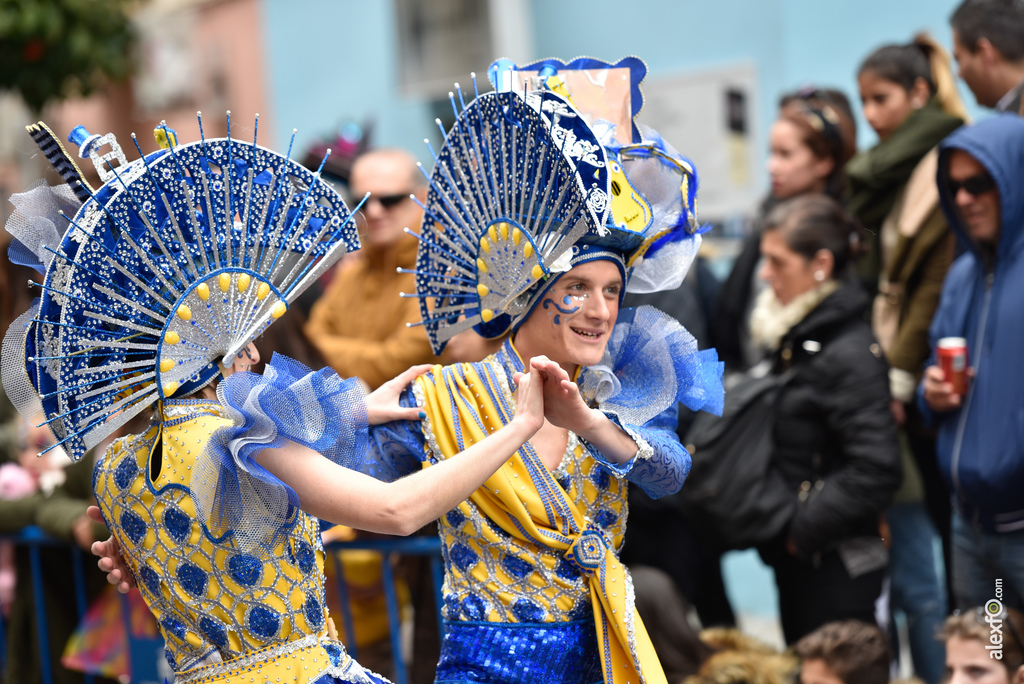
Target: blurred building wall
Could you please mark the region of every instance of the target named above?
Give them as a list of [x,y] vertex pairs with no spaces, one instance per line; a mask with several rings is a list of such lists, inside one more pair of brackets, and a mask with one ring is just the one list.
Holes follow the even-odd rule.
[[[746,63],[756,68],[756,90],[751,97],[752,140],[758,156],[752,170],[763,189],[766,134],[780,93],[809,83],[841,87],[855,100],[855,68],[869,51],[884,42],[903,41],[924,28],[949,47],[948,15],[960,0],[642,0],[628,4],[599,0],[149,0],[139,10],[140,72],[131,83],[109,87],[103,94],[50,107],[43,116],[62,137],[77,123],[97,133],[114,132],[132,159],[130,133],[137,132],[144,151],[155,148],[150,129],[164,118],[189,141],[197,137],[195,110],[203,110],[206,135],[225,134],[224,110],[231,109],[234,136],[251,137],[255,112],[261,113],[260,142],[284,148],[296,127],[295,156],[299,157],[316,139],[333,138],[343,122],[371,123],[374,144],[407,147],[429,166],[430,160],[422,139],[429,137],[436,146],[441,136],[433,119],[451,117],[446,85],[425,91],[403,82],[401,30],[408,36],[410,11],[437,42],[447,38],[465,65],[450,77],[471,92],[469,72],[475,70],[482,88],[486,87],[486,69],[493,57],[506,56],[521,62],[544,57],[588,55],[610,60],[633,53],[647,61],[651,81]],[[0,198],[40,174],[42,167],[21,131],[30,116],[8,98],[0,102]],[[465,33],[438,31],[449,22],[457,25],[469,7],[482,20],[477,60],[465,62]],[[860,147],[874,143],[875,136],[861,120]],[[687,140],[669,140],[686,154]]]
[[[524,0],[514,3],[493,1],[490,8],[498,26],[514,27],[514,55],[498,40],[494,55],[521,60],[586,55],[612,60],[633,53],[647,62],[651,79],[746,62],[756,64],[758,89],[753,114],[762,163],[766,137],[779,94],[809,83],[841,87],[856,102],[855,67],[874,48],[886,42],[906,42],[919,30],[929,30],[943,45],[952,46],[948,17],[960,0],[689,0],[637,0],[629,4],[607,0]],[[417,153],[425,164],[430,160],[421,139],[430,137],[436,148],[440,135],[433,121],[438,106],[425,96],[401,92],[397,8],[409,0],[365,2],[361,0],[261,0],[266,36],[269,97],[278,115],[278,139],[298,126],[297,147],[316,136],[331,133],[342,120],[375,121],[374,144],[404,146]],[[874,135],[861,119],[860,141],[863,148],[876,142]],[[488,62],[482,62],[474,67],[483,83]],[[686,140],[671,141],[685,154]],[[469,69],[459,82],[469,89]],[[965,100],[973,105],[973,97],[964,88]],[[441,0],[446,6],[460,0]]]

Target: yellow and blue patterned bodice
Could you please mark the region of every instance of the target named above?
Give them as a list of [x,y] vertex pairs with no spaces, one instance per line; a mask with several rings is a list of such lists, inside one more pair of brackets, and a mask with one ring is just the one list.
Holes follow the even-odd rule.
[[[559,550],[537,539],[501,511],[487,506],[479,496],[472,496],[439,519],[439,532],[445,548],[444,617],[452,621],[520,623],[568,622],[592,616],[593,608],[587,576]],[[508,343],[502,351],[477,364],[447,367],[414,385],[417,403],[425,408],[427,415],[421,425],[424,437],[425,466],[447,458],[502,426],[502,416],[514,413],[515,400],[510,380],[521,361]],[[588,521],[599,529],[616,553],[623,541],[627,512],[627,482],[600,463],[571,432],[559,469],[550,473],[528,443],[483,487],[498,486],[497,482],[511,482],[514,498],[540,499],[538,505],[557,519],[563,497]],[[460,408],[448,408],[453,400]]]
[[[559,551],[520,539],[507,533],[484,513],[474,501],[467,500],[438,520],[447,563],[443,590],[445,618],[449,620],[503,622],[565,622],[590,617],[593,611],[587,578]],[[626,482],[613,476],[582,448],[575,435],[571,435],[561,466],[552,475],[579,509],[603,530],[606,537],[618,551],[622,544],[627,514]]]
[[329,620],[323,594],[323,555],[318,522],[298,510],[293,530],[265,554],[241,551],[231,531],[216,539],[197,517],[190,489],[193,468],[215,429],[232,424],[223,408],[215,402],[188,399],[164,402],[161,417],[146,433],[117,440],[97,465],[93,480],[97,500],[147,603],[157,620],[166,643],[168,659],[180,683],[249,681],[258,671],[257,681],[308,682],[327,674],[352,682],[373,682],[329,634]]

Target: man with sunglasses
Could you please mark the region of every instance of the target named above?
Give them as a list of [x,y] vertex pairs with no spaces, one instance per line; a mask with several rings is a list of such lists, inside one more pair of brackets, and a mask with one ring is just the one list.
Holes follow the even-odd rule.
[[412,155],[401,149],[380,149],[367,152],[355,160],[351,174],[350,187],[353,206],[369,191],[370,195],[357,216],[363,249],[342,261],[323,296],[312,309],[304,332],[327,362],[343,377],[358,376],[373,389],[411,366],[436,360],[422,327],[407,327],[406,323],[420,321],[418,301],[399,297],[400,292],[414,292],[414,278],[395,269],[413,269],[418,241],[404,232],[405,228],[418,229],[423,211],[410,195],[425,199],[425,182]]
[[969,386],[962,396],[936,364],[927,367],[920,389],[921,405],[938,427],[937,457],[942,472],[953,495],[952,572],[954,599],[961,609],[992,599],[996,580],[1002,578],[1009,604],[1020,607],[1024,591],[1024,345],[1024,188],[1020,180],[1024,170],[1024,119],[1006,114],[958,130],[940,144],[938,180],[941,204],[964,251],[949,270],[930,332],[933,351],[941,337],[965,338],[967,345]]

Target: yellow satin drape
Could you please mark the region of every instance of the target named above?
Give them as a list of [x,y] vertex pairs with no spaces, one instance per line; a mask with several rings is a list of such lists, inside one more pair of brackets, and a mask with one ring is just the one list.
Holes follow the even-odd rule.
[[[527,443],[469,498],[483,514],[516,539],[557,550],[578,566],[588,580],[605,683],[610,684],[665,684],[666,679],[651,641],[633,605],[628,575],[601,529],[588,521]],[[440,458],[448,458],[504,426],[516,411],[503,369],[486,362],[478,367],[468,364],[440,367],[417,380],[426,412],[425,428],[432,433]],[[476,371],[490,367],[494,374]]]

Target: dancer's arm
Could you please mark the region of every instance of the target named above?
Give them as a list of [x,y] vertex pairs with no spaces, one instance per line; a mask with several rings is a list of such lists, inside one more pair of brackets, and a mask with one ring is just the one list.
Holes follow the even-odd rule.
[[[332,463],[308,448],[292,443],[280,449],[263,451],[258,458],[261,464],[292,487],[299,495],[303,509],[315,516],[370,531],[397,534],[410,534],[464,500],[513,453],[538,430],[543,421],[543,404],[539,381],[530,389],[534,374],[519,377],[517,416],[507,426],[455,457],[389,484]],[[376,423],[388,420],[419,418],[419,409],[398,406],[396,397],[409,382],[429,368],[421,366],[410,369],[368,397],[368,418]],[[98,566],[121,593],[127,593],[135,584],[135,579],[120,555],[120,549],[115,538],[93,544],[92,553],[99,557]],[[87,512],[96,522],[104,522],[99,508],[92,505]]]
[[544,408],[541,383],[535,379],[537,370],[518,378],[517,415],[503,428],[451,458],[392,483],[385,483],[330,462],[308,448],[292,443],[282,448],[263,450],[257,458],[261,465],[296,491],[302,509],[313,516],[371,532],[408,535],[461,503],[478,488],[539,429],[543,422]]

